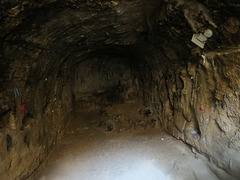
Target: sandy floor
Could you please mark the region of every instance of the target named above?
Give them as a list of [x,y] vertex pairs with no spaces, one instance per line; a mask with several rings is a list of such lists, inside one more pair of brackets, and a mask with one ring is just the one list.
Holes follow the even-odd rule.
[[95,128],[94,119],[97,117],[93,113],[90,115],[82,114],[81,117],[76,117],[77,121],[72,124],[72,128],[68,132],[64,139],[59,143],[55,151],[51,155],[47,166],[40,179],[41,180],[192,180],[196,179],[201,180],[214,180],[218,179],[211,171],[203,160],[195,158],[194,155],[188,147],[181,142],[174,139],[165,133],[158,130],[137,131],[133,132],[109,133],[103,131],[103,130]]

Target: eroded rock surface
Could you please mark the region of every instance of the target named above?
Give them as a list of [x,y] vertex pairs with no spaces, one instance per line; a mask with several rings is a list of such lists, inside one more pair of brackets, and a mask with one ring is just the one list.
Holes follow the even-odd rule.
[[[240,5],[238,0],[203,1],[189,0],[153,0],[149,1],[137,0],[130,1],[86,0],[82,1],[66,0],[34,1],[24,0],[5,0],[0,2],[0,71],[0,141],[1,145],[0,154],[0,174],[2,179],[26,179],[31,177],[42,163],[54,144],[64,133],[65,126],[70,122],[70,114],[74,109],[74,103],[79,104],[86,108],[97,108],[108,111],[112,104],[121,104],[135,102],[143,104],[139,110],[145,111],[149,109],[152,117],[147,120],[146,126],[161,126],[170,134],[188,144],[199,152],[205,155],[217,166],[239,178],[240,166],[240,132],[239,128],[240,98],[239,84],[240,70],[239,57],[240,23]],[[207,29],[211,29],[214,35],[208,40],[203,50],[191,42],[191,38],[194,33],[202,33]],[[144,126],[144,117],[138,121],[131,121],[135,127]],[[85,64],[88,68],[90,76],[78,72]],[[98,87],[95,83],[81,82],[81,79],[89,81],[96,80],[102,85]],[[80,85],[85,87],[85,91],[79,90]],[[75,79],[79,75],[80,82]],[[103,128],[109,123],[104,122]]]

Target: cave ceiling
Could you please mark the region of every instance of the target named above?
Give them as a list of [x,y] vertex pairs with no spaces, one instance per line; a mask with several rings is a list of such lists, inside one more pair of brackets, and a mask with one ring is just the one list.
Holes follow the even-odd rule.
[[240,4],[238,0],[202,1],[190,0],[153,0],[149,1],[139,0],[128,1],[118,0],[114,1],[104,0],[86,0],[82,1],[76,0],[49,0],[41,1],[37,0],[33,1],[25,0],[5,0],[0,2],[0,17],[1,19],[0,34],[2,50],[1,54],[15,54],[11,51],[21,51],[21,48],[29,49],[37,56],[43,52],[47,51],[58,55],[58,57],[65,57],[70,56],[78,57],[95,52],[100,52],[119,51],[125,53],[140,54],[141,57],[144,52],[156,51],[156,47],[160,49],[167,55],[170,48],[175,54],[176,58],[170,57],[168,59],[182,59],[178,56],[187,57],[192,52],[194,52],[197,46],[190,41],[194,33],[202,33],[207,29],[213,30],[213,35],[206,43],[205,50],[210,51],[226,47],[236,46],[239,42],[240,37],[239,28],[239,10]]

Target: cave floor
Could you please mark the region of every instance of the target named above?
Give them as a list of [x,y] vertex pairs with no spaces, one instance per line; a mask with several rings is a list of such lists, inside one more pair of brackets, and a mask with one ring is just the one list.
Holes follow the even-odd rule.
[[96,113],[84,113],[82,112],[77,115],[63,139],[58,144],[55,149],[50,155],[45,169],[41,175],[39,180],[147,180],[189,180],[200,179],[214,180],[218,179],[212,171],[208,168],[207,163],[203,159],[196,157],[186,145],[170,136],[164,132],[158,129],[140,130],[116,133],[103,131],[103,129],[97,128],[95,123]]

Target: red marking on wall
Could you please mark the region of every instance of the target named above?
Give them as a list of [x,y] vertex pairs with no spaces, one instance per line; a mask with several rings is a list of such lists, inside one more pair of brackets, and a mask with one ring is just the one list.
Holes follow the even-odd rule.
[[23,106],[21,108],[25,117],[26,114],[26,109],[25,105],[21,105]]

